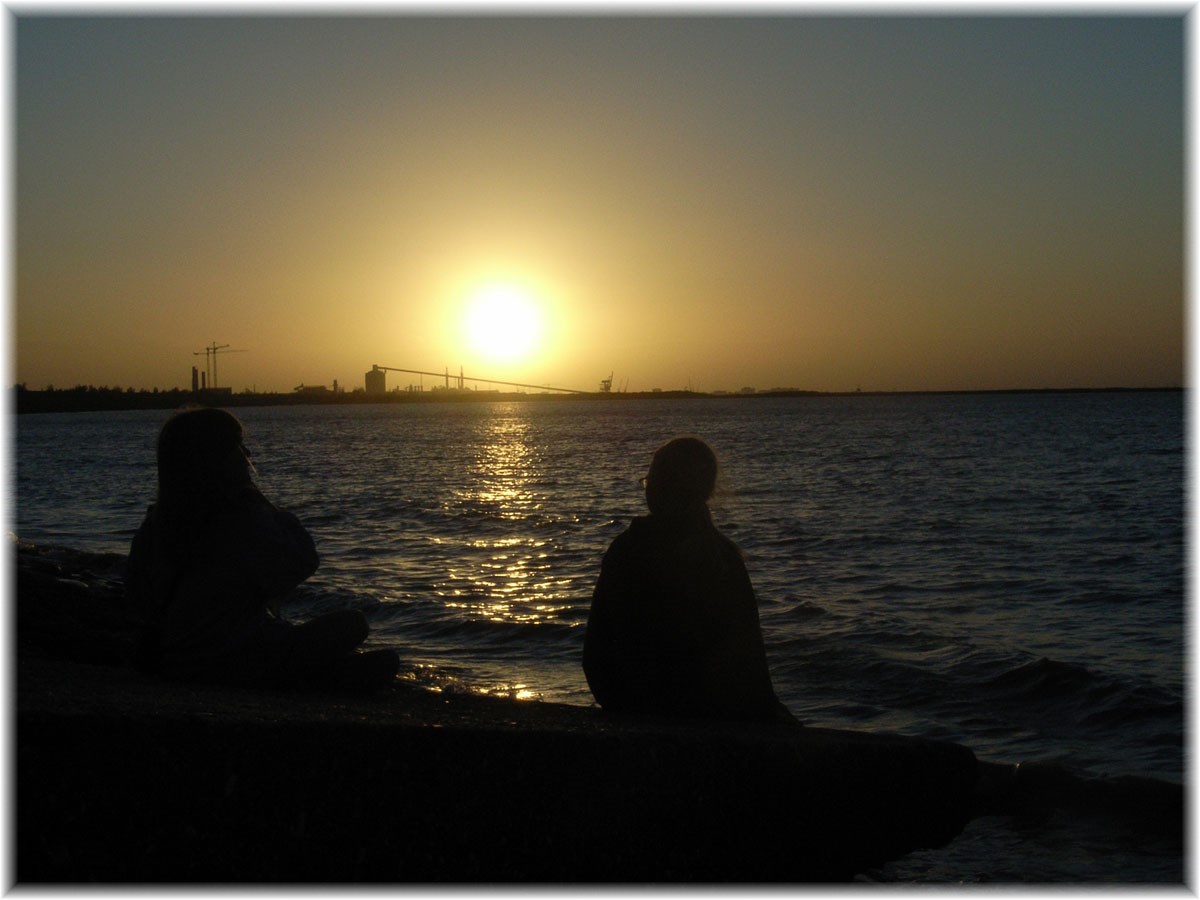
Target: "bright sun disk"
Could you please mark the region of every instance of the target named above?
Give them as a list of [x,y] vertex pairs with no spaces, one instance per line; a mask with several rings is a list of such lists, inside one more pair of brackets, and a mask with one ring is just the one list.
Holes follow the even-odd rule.
[[517,286],[488,286],[475,293],[468,303],[464,324],[468,343],[471,348],[491,361],[511,362],[523,359],[536,349],[541,335],[541,318],[537,306],[528,292]]

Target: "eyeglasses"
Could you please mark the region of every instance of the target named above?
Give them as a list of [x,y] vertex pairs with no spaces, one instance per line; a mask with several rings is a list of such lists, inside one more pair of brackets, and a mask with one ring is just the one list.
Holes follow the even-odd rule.
[[252,455],[249,449],[244,444],[240,443],[238,448],[243,456],[249,471],[252,475],[258,475],[257,470],[254,464]]

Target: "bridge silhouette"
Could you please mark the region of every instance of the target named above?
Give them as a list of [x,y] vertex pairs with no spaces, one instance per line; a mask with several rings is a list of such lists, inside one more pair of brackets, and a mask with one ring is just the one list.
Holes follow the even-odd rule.
[[[526,388],[542,391],[553,391],[566,393],[583,394],[591,393],[582,390],[498,380],[465,376],[460,367],[460,374],[456,377],[458,389],[463,389],[464,382],[480,383],[498,385],[509,387]],[[372,371],[397,372],[410,374],[427,375],[438,378],[445,378],[446,386],[449,387],[451,378],[448,369],[443,373],[377,365],[372,365]]]

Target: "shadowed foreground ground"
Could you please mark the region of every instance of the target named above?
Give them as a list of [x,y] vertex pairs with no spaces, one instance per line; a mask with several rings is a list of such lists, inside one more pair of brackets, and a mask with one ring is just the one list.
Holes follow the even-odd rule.
[[614,719],[595,709],[473,696],[436,694],[404,684],[367,696],[172,686],[138,674],[123,664],[136,623],[119,592],[122,557],[18,546],[16,550],[17,635],[15,761],[17,882],[125,882],[838,881],[921,847],[940,846],[957,835],[969,816],[980,765],[965,747],[916,739],[780,726],[724,726]]

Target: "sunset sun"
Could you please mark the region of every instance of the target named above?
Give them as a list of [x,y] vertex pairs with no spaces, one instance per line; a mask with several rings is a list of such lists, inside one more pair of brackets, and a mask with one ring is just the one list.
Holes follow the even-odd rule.
[[537,350],[542,335],[542,317],[537,304],[529,292],[519,287],[510,285],[490,285],[475,292],[468,301],[464,322],[465,334],[469,346],[488,360],[498,362],[513,362],[524,359]]

